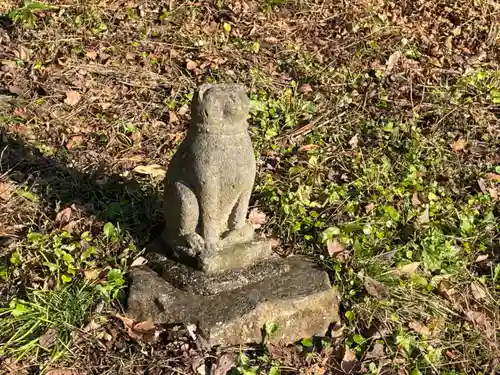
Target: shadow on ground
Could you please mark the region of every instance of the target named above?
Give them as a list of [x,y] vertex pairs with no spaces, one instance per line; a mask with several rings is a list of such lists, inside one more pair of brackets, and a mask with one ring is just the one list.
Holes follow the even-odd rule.
[[[162,218],[160,196],[158,189],[150,183],[140,183],[136,180],[105,172],[105,166],[101,165],[92,172],[86,173],[70,166],[70,162],[56,157],[43,155],[37,148],[20,138],[0,131],[0,177],[7,176],[26,189],[35,193],[40,201],[38,218],[31,219],[35,225],[44,226],[44,218],[55,218],[58,211],[74,204],[84,217],[94,218],[103,222],[111,222],[130,233],[137,245],[141,247],[148,243],[150,239],[157,236],[162,226]],[[23,207],[9,207],[10,210],[22,217]]]

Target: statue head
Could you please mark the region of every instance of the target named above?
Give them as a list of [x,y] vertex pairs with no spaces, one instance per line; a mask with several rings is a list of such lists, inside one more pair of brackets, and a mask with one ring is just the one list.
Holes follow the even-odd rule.
[[246,121],[249,111],[249,100],[243,87],[236,84],[215,85],[207,84],[203,84],[197,91],[194,96],[192,104],[192,125],[197,131],[223,133],[231,134],[246,130],[248,126]]

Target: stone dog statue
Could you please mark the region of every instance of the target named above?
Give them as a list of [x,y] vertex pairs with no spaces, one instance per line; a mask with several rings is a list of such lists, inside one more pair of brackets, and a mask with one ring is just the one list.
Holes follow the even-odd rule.
[[[272,242],[263,234],[255,235],[251,224],[246,222],[247,210],[256,172],[256,164],[246,121],[249,109],[249,101],[243,88],[235,85],[202,85],[194,95],[192,109],[192,122],[185,138],[170,163],[165,180],[164,206],[166,223],[161,239],[154,240],[150,248],[158,257],[152,254],[150,263],[156,270],[144,265],[130,268],[128,284],[127,315],[136,321],[152,320],[156,324],[196,324],[196,335],[206,340],[207,344],[225,346],[245,344],[262,341],[262,327],[271,322],[280,328],[270,339],[276,343],[291,343],[302,337],[323,336],[333,322],[340,322],[338,293],[330,283],[328,274],[306,258],[299,256],[282,258],[272,250]],[[160,256],[166,246],[171,256]]]
[[236,85],[215,85],[205,84],[198,89],[194,96],[192,104],[192,120],[186,136],[170,163],[166,174],[164,196],[165,228],[161,237],[177,258],[194,257],[200,260],[213,256],[221,249],[232,244],[250,242],[254,235],[252,226],[246,222],[247,210],[256,172],[256,162],[248,130],[247,118],[249,111],[249,100],[242,86]]

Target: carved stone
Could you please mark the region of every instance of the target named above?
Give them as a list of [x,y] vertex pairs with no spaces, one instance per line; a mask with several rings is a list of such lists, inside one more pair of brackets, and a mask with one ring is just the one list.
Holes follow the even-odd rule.
[[338,294],[329,282],[327,273],[306,259],[298,256],[282,259],[272,251],[270,243],[255,237],[252,225],[245,220],[256,171],[256,163],[246,121],[249,108],[249,101],[242,86],[234,85],[203,85],[194,95],[192,107],[192,121],[186,137],[169,164],[165,180],[164,207],[166,225],[161,237],[151,244],[149,258],[151,266],[131,268],[127,314],[135,320],[153,319],[156,323],[168,324],[179,323],[195,323],[211,345],[232,345],[260,341],[262,328],[266,323],[277,323],[279,328],[274,340],[289,343],[304,337],[325,334],[330,323],[338,320]]
[[278,324],[278,329],[274,335],[269,338],[271,342],[288,344],[305,337],[325,335],[331,323],[339,320],[338,311],[339,297],[335,289],[331,287],[327,274],[305,259],[299,256],[280,261],[281,272],[274,274],[258,274],[248,273],[249,278],[244,286],[234,289],[230,283],[220,283],[216,294],[204,295],[197,295],[175,288],[147,267],[133,267],[130,274],[130,293],[128,314],[138,321],[150,319],[160,324],[185,323],[196,324],[201,335],[212,345],[227,346],[260,342],[262,338],[261,330],[266,323]]
[[220,250],[236,244],[248,243],[253,240],[254,232],[252,226],[246,223],[247,210],[256,172],[256,163],[246,121],[249,110],[249,101],[243,88],[237,85],[211,85],[207,84],[200,87],[194,96],[192,106],[192,122],[186,137],[171,161],[166,174],[164,196],[165,228],[162,238],[178,258],[193,258],[202,268],[206,267],[208,272],[219,269],[213,265],[220,262]]

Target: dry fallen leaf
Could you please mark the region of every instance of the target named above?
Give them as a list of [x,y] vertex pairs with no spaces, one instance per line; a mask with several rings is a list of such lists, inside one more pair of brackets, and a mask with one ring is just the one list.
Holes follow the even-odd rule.
[[373,359],[377,359],[381,358],[385,356],[385,348],[383,344],[379,343],[375,343],[372,350],[367,353],[365,357],[365,360]]
[[57,340],[57,333],[56,329],[52,328],[49,328],[41,337],[40,335],[39,342],[40,346],[44,347],[44,348],[48,349],[55,345],[55,344]]
[[420,262],[413,262],[397,268],[396,270],[391,271],[391,273],[393,273],[399,276],[410,276],[415,273],[420,265]]
[[390,55],[386,65],[386,70],[387,72],[391,72],[399,60],[401,56],[401,52],[399,51],[397,51]]
[[[437,277],[433,277],[431,280],[431,284],[433,284],[433,285],[437,282],[437,293],[448,300],[453,303],[457,302],[457,290],[453,285],[448,279],[444,278],[439,281],[438,281],[433,280]],[[448,276],[446,275],[439,275],[442,276]]]
[[320,363],[315,363],[310,366],[311,367],[306,367],[302,369],[301,373],[304,375],[324,375],[328,374],[328,373],[327,369],[323,367]]
[[81,98],[81,94],[75,91],[71,90],[66,92],[66,98],[64,101],[65,104],[72,106],[74,106],[78,104]]
[[488,191],[489,194],[493,201],[494,199],[494,201],[498,200],[499,196],[499,192],[498,189],[494,188],[489,188]]
[[478,301],[480,301],[486,299],[487,296],[485,291],[483,287],[477,282],[472,282],[470,286],[473,297]]
[[85,56],[93,60],[97,58],[97,52],[93,51],[94,50],[90,50],[86,52]]
[[475,311],[469,310],[465,312],[466,317],[475,325],[476,325],[485,330],[487,337],[493,337],[495,334],[495,330],[492,329],[492,325],[490,320],[489,318],[485,313],[477,311]]
[[368,213],[372,211],[376,208],[376,205],[374,203],[370,203],[368,204],[364,207],[364,208],[367,213]]
[[72,214],[72,209],[71,207],[67,207],[57,213],[55,220],[56,223],[66,224],[67,223],[70,221]]
[[141,266],[147,263],[148,262],[147,259],[141,256],[137,258],[132,262],[131,267]]
[[46,375],[79,375],[75,370],[67,369],[55,369],[51,370],[50,369],[47,373],[46,371]]
[[388,287],[384,284],[374,279],[369,277],[365,277],[364,284],[363,284],[368,294],[380,300],[385,299],[389,296]]
[[332,256],[333,256],[344,251],[345,249],[344,245],[342,243],[335,239],[329,239],[327,242],[327,250],[329,255]]
[[193,70],[197,67],[197,63],[191,60],[187,60],[186,63],[186,68],[191,71],[192,70]]
[[169,123],[177,123],[179,120],[177,116],[174,111],[169,111]]
[[485,180],[480,178],[479,180],[478,178],[478,185],[482,193],[486,194],[488,190],[487,191],[487,187],[485,181]]
[[252,208],[250,212],[248,218],[249,222],[252,224],[253,228],[257,229],[261,227],[262,225],[266,223],[267,219],[265,213],[256,208]]
[[160,332],[155,329],[155,325],[151,319],[141,322],[136,323],[131,319],[127,317],[119,315],[116,315],[124,324],[130,337],[136,340],[146,342],[151,342],[155,341],[158,337]]
[[425,207],[424,211],[422,213],[418,218],[417,220],[419,224],[425,224],[429,222],[430,221],[429,212],[429,207],[428,203]]
[[32,53],[32,50],[29,49],[23,46],[21,46],[17,49],[19,50],[14,51],[15,56],[18,58],[18,59],[27,61]]
[[102,339],[109,342],[113,339],[113,336],[106,331],[101,331],[97,333],[96,336],[98,339]]
[[90,280],[90,281],[98,279],[100,272],[100,270],[96,269],[92,269],[88,270],[85,270],[83,271],[85,279]]
[[62,229],[70,234],[74,233],[76,231],[80,230],[81,228],[79,230],[79,224],[83,221],[81,220],[72,220],[67,224],[62,227]]
[[204,362],[204,359],[201,357],[196,358],[192,359],[193,362],[191,366],[193,370],[195,370],[197,374],[202,375],[208,375],[207,367]]
[[0,182],[0,200],[5,201],[9,201],[11,198],[13,194],[14,189],[11,184],[4,182]]
[[451,147],[454,152],[456,152],[464,150],[467,144],[467,142],[461,137],[458,138],[458,139],[451,144]]
[[481,254],[483,255],[478,255],[475,261],[473,262],[477,263],[481,262],[487,259],[488,259],[489,255],[487,254]]
[[352,149],[356,149],[358,146],[359,141],[358,134],[355,134],[350,140],[348,143],[351,147]]
[[148,175],[152,176],[154,178],[164,177],[165,175],[165,169],[163,166],[156,164],[150,164],[152,165],[141,166],[137,166],[133,171],[139,174]]
[[192,339],[195,340],[197,339],[196,332],[198,328],[196,324],[186,324],[186,326],[185,326]]
[[302,93],[306,93],[311,92],[313,91],[312,87],[308,84],[304,84],[306,83],[302,84],[298,87],[297,92]]
[[12,93],[17,95],[21,95],[23,91],[20,87],[16,86],[9,86],[9,91]]
[[429,336],[431,335],[431,331],[430,330],[427,326],[422,323],[418,321],[413,321],[409,323],[409,328],[420,334],[421,334],[425,336]]
[[441,275],[437,275],[432,277],[430,281],[431,285],[435,287],[438,287],[441,282],[444,281],[448,282],[449,283],[450,278],[451,280],[451,275],[449,274],[443,274]]
[[82,330],[85,332],[89,332],[97,330],[97,329],[101,328],[101,324],[97,323],[96,321],[92,319]]
[[345,351],[343,358],[341,362],[341,369],[346,373],[350,373],[356,364],[356,353],[349,348],[347,347],[346,346]]
[[71,150],[80,145],[83,141],[84,140],[84,136],[82,135],[73,135],[75,136],[71,136],[66,144],[66,148],[69,150]]
[[189,106],[185,104],[186,105],[181,106],[181,109],[180,107],[177,113],[181,116],[183,116],[189,112]]
[[421,204],[420,199],[419,201],[418,193],[416,192],[414,192],[411,199],[412,206],[415,208],[419,207]]
[[150,319],[147,320],[142,322],[140,322],[134,325],[134,330],[137,330],[146,332],[151,330],[155,328],[153,321]]
[[454,36],[448,36],[445,41],[445,45],[449,53],[451,53],[453,48],[453,43],[452,45],[453,37]]
[[500,174],[498,174],[490,172],[485,174],[485,178],[492,181],[500,181]]

